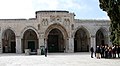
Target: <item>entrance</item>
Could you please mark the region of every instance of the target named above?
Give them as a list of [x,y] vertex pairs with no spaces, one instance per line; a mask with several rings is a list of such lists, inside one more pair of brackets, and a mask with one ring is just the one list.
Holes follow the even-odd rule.
[[28,49],[32,50],[31,51],[32,53],[35,49],[35,42],[33,41],[28,41]]
[[15,42],[11,42],[11,53],[15,53],[16,51],[16,46]]
[[38,44],[38,39],[37,35],[35,31],[31,29],[29,29],[25,31],[23,36],[22,43],[22,51],[25,52],[24,50],[27,49],[31,49],[31,51],[36,51],[37,50],[39,45]]
[[48,52],[63,52],[64,50],[64,41],[63,36],[60,30],[55,28],[56,29],[51,30],[49,33],[47,42],[48,44],[47,43],[48,48]]
[[48,44],[49,42],[48,47],[49,52],[58,52],[59,51],[58,47],[59,49],[58,42],[58,35],[50,35],[47,37],[52,39],[48,39]]

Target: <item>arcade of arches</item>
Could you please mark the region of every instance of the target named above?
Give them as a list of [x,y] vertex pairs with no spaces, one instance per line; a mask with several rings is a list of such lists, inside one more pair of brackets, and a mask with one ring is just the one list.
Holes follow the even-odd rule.
[[[64,51],[66,47],[66,38],[64,38],[64,34],[61,32],[62,31],[56,28],[52,29],[48,34],[47,39],[48,37],[47,42],[48,52],[64,52]],[[74,52],[87,52],[89,51],[90,43],[90,37],[88,32],[84,29],[81,28],[77,30],[74,36]],[[31,49],[31,51],[34,51],[39,48],[39,40],[35,31],[31,29],[29,29],[25,31],[21,40],[21,48],[22,52],[26,52],[23,50],[27,49]],[[1,52],[6,53],[15,53],[16,51],[16,38],[15,33],[10,29],[8,29],[4,31],[2,41],[2,45],[3,51]],[[105,45],[105,37],[102,30],[98,30],[96,33],[96,45]]]

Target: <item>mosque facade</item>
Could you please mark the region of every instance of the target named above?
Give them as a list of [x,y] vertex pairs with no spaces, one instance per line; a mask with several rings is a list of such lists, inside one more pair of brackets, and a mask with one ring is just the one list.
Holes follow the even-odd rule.
[[110,31],[109,32],[110,21],[108,20],[91,20],[75,19],[75,14],[68,11],[54,11],[50,10],[52,11],[36,11],[35,16],[36,16],[35,18],[25,19],[0,19],[0,53],[24,53],[25,51],[25,49],[31,49],[31,51],[33,51],[39,49],[43,46],[47,47],[49,53],[54,52],[66,52],[70,53],[77,52],[88,52],[90,51],[90,47],[92,47],[95,49],[97,45],[107,45],[105,44],[111,45],[110,38],[109,39]]

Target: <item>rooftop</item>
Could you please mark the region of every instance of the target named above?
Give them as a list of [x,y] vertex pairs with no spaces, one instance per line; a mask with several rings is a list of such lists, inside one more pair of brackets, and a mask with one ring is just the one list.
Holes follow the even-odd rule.
[[43,13],[48,12],[60,12],[65,13],[69,13],[69,11],[59,10],[44,10],[40,11],[36,11],[36,13],[42,13],[45,12]]

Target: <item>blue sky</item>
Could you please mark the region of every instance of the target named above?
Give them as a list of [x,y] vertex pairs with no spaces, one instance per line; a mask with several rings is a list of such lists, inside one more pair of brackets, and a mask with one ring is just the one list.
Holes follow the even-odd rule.
[[109,17],[108,17],[106,12],[102,11],[99,7],[99,0],[0,0],[0,19],[9,19],[22,18],[26,18],[26,19],[30,18],[34,18],[35,16],[35,11],[44,10],[66,10],[72,13],[75,13],[76,14],[75,18],[78,19],[109,19]]

